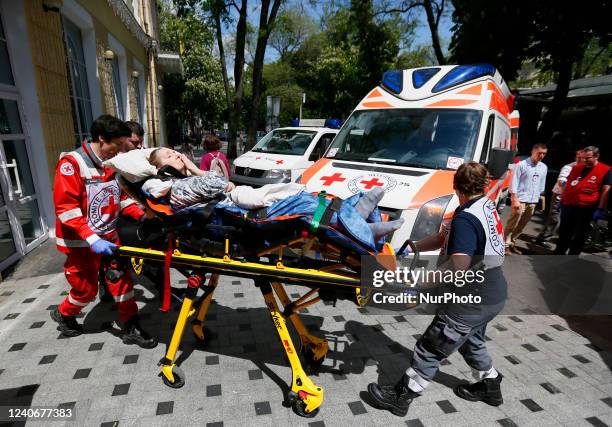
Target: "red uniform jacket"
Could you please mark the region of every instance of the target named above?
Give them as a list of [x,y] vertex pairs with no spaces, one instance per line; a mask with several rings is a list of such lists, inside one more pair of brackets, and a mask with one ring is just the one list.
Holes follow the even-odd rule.
[[90,145],[85,142],[80,148],[69,153],[62,154],[56,169],[53,192],[56,217],[56,239],[57,247],[61,252],[68,253],[90,247],[94,242],[101,238],[117,243],[117,234],[115,228],[118,216],[120,212],[137,219],[143,215],[143,211],[130,199],[122,192],[115,178],[115,173],[102,165],[100,160],[91,149]]
[[579,163],[573,167],[568,177],[562,196],[562,204],[575,206],[596,207],[599,200],[604,179],[609,169],[608,165],[598,162],[586,176],[580,179],[582,171],[585,167],[585,163]]

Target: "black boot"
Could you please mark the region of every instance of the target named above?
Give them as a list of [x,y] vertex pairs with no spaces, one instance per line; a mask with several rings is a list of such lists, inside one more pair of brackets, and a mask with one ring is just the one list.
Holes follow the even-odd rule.
[[407,387],[408,380],[405,374],[396,385],[381,386],[376,383],[370,383],[368,386],[368,391],[378,406],[384,409],[388,409],[392,414],[402,417],[406,415],[410,405],[414,398],[419,396],[419,394],[412,391]]
[[124,332],[122,340],[125,344],[135,344],[143,348],[149,349],[155,347],[158,343],[156,339],[152,337],[146,332],[141,328],[139,321],[138,316],[134,316],[124,324],[123,331]]
[[460,385],[455,388],[454,391],[457,396],[469,401],[482,401],[492,406],[498,406],[503,403],[503,399],[500,386],[503,377],[499,372],[497,378],[487,378],[475,383],[466,385]]
[[52,320],[58,323],[58,328],[64,336],[69,337],[74,337],[83,334],[83,330],[82,325],[77,322],[75,316],[65,316],[61,314],[57,307],[50,313]]

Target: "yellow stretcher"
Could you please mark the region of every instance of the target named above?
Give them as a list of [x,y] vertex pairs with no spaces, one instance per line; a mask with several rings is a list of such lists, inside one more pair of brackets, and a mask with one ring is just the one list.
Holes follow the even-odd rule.
[[[295,413],[304,417],[315,417],[323,401],[324,389],[314,384],[304,371],[298,353],[286,325],[286,318],[290,320],[299,335],[302,355],[309,364],[316,366],[322,363],[329,349],[327,341],[310,334],[300,319],[299,311],[321,300],[317,294],[321,288],[327,288],[351,297],[355,304],[362,307],[367,303],[371,289],[362,288],[359,275],[349,267],[359,264],[359,259],[341,258],[318,269],[293,267],[284,264],[283,254],[286,249],[299,248],[320,249],[322,244],[315,238],[304,237],[273,248],[267,249],[258,254],[261,258],[259,262],[249,262],[243,259],[233,259],[229,253],[229,240],[225,241],[225,256],[215,257],[193,255],[174,250],[169,259],[164,251],[125,246],[119,248],[119,255],[131,258],[134,269],[138,274],[144,260],[157,261],[169,260],[172,266],[188,276],[188,284],[173,334],[165,355],[160,361],[162,381],[169,387],[179,388],[184,385],[186,375],[174,362],[189,318],[195,316],[191,323],[194,336],[203,343],[205,339],[204,321],[215,290],[222,274],[253,279],[261,291],[278,334],[281,345],[289,361],[292,371],[292,381],[288,397]],[[292,302],[284,288],[284,284],[298,284],[308,286],[312,289]],[[334,259],[333,248],[329,249],[329,243],[324,243],[330,261]],[[210,279],[205,283],[206,273],[211,273]],[[262,263],[261,259],[272,259]],[[204,292],[198,297],[200,288]],[[392,251],[388,245],[387,251]]]

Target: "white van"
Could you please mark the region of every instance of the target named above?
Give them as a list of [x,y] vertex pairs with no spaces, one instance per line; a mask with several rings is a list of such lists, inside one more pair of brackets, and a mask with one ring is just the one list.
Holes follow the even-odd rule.
[[339,130],[325,127],[306,127],[291,127],[277,128],[266,135],[249,151],[234,160],[231,181],[237,184],[247,185],[258,187],[272,183],[295,182],[303,172],[324,154]]
[[[443,220],[450,220],[459,202],[452,189],[454,172],[462,163],[473,160],[487,165],[493,178],[487,194],[496,203],[507,191],[510,179],[509,164],[513,161],[518,135],[519,115],[514,109],[514,98],[498,71],[490,64],[457,66],[453,65],[391,71],[385,73],[381,85],[373,89],[358,105],[344,124],[324,157],[303,173],[301,181],[310,192],[326,191],[335,196],[346,198],[358,192],[381,186],[386,192],[379,206],[385,219],[405,218],[405,225],[390,238],[391,245],[397,249],[408,238],[416,241],[439,230]],[[498,219],[496,226],[502,226]]]

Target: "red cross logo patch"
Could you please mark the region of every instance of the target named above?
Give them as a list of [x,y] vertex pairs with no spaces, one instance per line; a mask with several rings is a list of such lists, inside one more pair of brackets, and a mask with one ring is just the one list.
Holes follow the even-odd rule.
[[346,180],[347,179],[343,177],[341,173],[337,172],[332,175],[328,176],[324,176],[319,179],[322,181],[324,181],[323,186],[329,186],[335,182],[342,182]]

